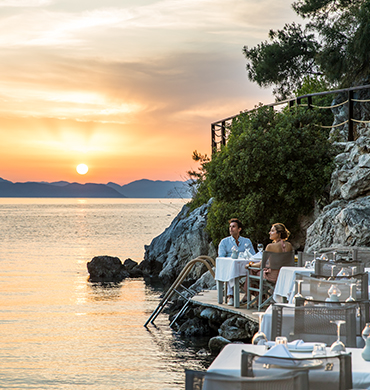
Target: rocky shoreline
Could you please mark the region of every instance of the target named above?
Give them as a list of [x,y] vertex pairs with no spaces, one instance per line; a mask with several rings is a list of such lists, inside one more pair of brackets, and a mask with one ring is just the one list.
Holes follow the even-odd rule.
[[[305,251],[312,252],[321,248],[348,247],[370,247],[370,124],[364,123],[356,126],[355,141],[346,141],[346,126],[339,132],[332,132],[331,137],[337,137],[333,144],[336,149],[335,166],[330,185],[330,201],[324,208],[316,207],[315,211],[302,227]],[[120,259],[107,256],[97,256],[87,264],[91,282],[118,282],[127,277],[143,277],[149,284],[158,279],[164,289],[169,288],[189,261],[203,255],[216,259],[217,251],[205,230],[208,211],[212,203],[211,198],[209,202],[191,212],[189,206],[185,205],[166,230],[152,240],[151,244],[145,247],[145,259],[139,264],[128,258],[122,265]],[[186,311],[176,324],[177,330],[183,337],[210,336],[210,350],[217,351],[223,343],[234,342],[249,342],[256,330],[256,323],[242,316],[211,308],[190,304]],[[215,282],[205,266],[199,263],[182,283],[195,292],[217,288]],[[180,296],[166,309],[171,321],[184,303]],[[361,105],[356,104],[356,116],[367,119],[370,111],[367,104]],[[333,110],[335,117],[334,123],[340,123],[340,117],[346,114],[346,105],[339,109]]]

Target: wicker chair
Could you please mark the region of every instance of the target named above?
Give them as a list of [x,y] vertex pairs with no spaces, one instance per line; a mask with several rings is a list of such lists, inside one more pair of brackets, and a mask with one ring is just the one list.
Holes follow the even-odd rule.
[[[335,305],[345,307],[349,305],[354,305],[356,308],[356,327],[357,347],[364,347],[364,342],[361,336],[362,331],[366,325],[370,318],[370,300],[359,300],[361,301],[346,302],[330,303],[330,305]],[[324,301],[313,300],[309,300],[305,298],[297,298],[295,302],[296,306],[323,306],[328,304]]]
[[[337,339],[337,329],[335,325],[329,321],[334,320],[342,320],[346,321],[341,328],[341,341],[348,347],[356,347],[356,323],[357,309],[355,304],[341,305],[324,302],[324,305],[314,305],[298,306],[294,307],[276,304],[272,305],[272,325],[271,340],[278,336],[286,336],[290,341],[293,340],[301,339],[307,342],[321,342],[330,345]],[[294,322],[293,331],[288,334],[283,331],[284,327],[284,318],[294,317]]]
[[[253,304],[258,302],[257,310],[261,311],[263,307],[269,305],[271,302],[274,289],[276,282],[270,282],[263,278],[263,269],[267,268],[279,271],[282,266],[294,266],[294,252],[287,252],[277,253],[264,251],[262,256],[261,267],[259,270],[260,275],[253,275],[248,271],[246,282],[247,304],[248,310]],[[258,295],[251,299],[251,294],[256,294]]]
[[307,372],[301,371],[287,372],[283,372],[277,375],[272,376],[250,377],[237,377],[209,372],[189,370],[185,370],[186,375],[185,390],[269,390],[308,390],[308,377]]
[[[306,358],[283,358],[262,356],[246,351],[242,351],[241,368],[241,376],[258,378],[261,375],[277,375],[283,372],[288,372],[300,366],[302,370],[306,369],[308,373],[309,388],[317,390],[347,390],[352,388],[352,375],[351,354],[345,353],[317,358],[310,357]],[[310,365],[314,368],[311,371]]]
[[314,253],[308,253],[300,251],[298,251],[297,256],[298,260],[297,262],[297,266],[300,267],[305,266],[306,261],[310,261],[310,262],[314,260]]
[[356,267],[356,274],[363,273],[365,266],[363,262],[359,261],[334,261],[336,262],[321,260],[323,259],[316,259],[315,264],[315,274],[324,277],[331,277],[332,268],[333,266],[333,275],[336,276],[340,271],[343,268],[347,270],[352,274],[352,267]]
[[358,274],[348,277],[344,276],[342,277],[336,276],[334,280],[330,280],[330,277],[318,275],[313,275],[309,276],[303,274],[297,273],[296,280],[302,280],[301,285],[301,294],[304,296],[311,296],[313,299],[322,301],[329,297],[328,292],[331,286],[334,285],[338,287],[341,293],[339,300],[343,302],[351,295],[351,285],[355,284],[355,290],[352,295],[355,300],[369,300],[368,283],[368,272]]

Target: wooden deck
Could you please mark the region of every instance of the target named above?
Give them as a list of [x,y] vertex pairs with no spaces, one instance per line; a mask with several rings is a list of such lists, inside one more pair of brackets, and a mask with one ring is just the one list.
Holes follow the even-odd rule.
[[245,317],[257,323],[258,323],[258,315],[252,313],[256,312],[256,309],[247,309],[245,304],[237,308],[233,306],[229,306],[225,303],[221,304],[218,303],[217,294],[217,290],[204,290],[199,293],[190,300],[195,304],[197,304],[206,307],[211,307],[227,312],[240,315]]

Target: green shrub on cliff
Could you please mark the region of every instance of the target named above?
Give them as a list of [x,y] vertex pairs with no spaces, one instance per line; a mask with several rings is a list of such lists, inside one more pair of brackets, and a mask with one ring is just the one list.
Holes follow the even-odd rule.
[[324,199],[332,170],[332,159],[331,146],[328,140],[328,131],[318,126],[326,119],[321,115],[306,108],[298,108],[276,112],[270,107],[262,107],[257,110],[239,115],[232,124],[230,137],[226,146],[212,156],[212,160],[204,159],[200,162],[202,174],[198,181],[198,192],[192,201],[194,208],[201,201],[213,197],[214,201],[208,215],[207,229],[216,246],[220,239],[228,235],[227,222],[230,217],[237,217],[245,223],[244,235],[250,237],[253,243],[268,241],[268,232],[272,223],[282,222],[294,233],[299,227],[299,218],[313,212],[315,200]]

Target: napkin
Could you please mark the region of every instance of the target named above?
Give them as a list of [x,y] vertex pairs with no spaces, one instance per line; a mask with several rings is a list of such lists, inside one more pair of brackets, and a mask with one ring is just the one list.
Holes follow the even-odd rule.
[[[311,342],[303,342],[305,341],[298,339],[300,340],[295,340],[287,343],[287,345],[288,349],[292,351],[297,350],[295,351],[304,350],[306,351],[311,350],[312,352],[314,345],[317,343]],[[273,341],[268,341],[267,344],[270,348],[271,347],[275,346],[275,342]]]
[[262,252],[257,252],[256,254],[252,256],[252,259],[257,261],[258,259],[258,261],[262,259]]
[[[283,344],[279,344],[274,346],[269,350],[262,356],[257,359],[256,358],[256,362],[263,364],[275,364],[280,366],[284,366],[284,365],[288,366],[297,365],[300,363],[295,360],[293,356],[289,351],[287,347]],[[284,359],[273,359],[275,358],[286,358]]]

